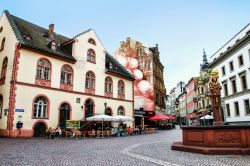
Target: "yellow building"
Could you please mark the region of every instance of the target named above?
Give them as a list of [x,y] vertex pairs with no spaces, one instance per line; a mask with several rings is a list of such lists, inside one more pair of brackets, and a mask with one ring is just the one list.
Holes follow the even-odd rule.
[[[53,23],[47,29],[31,23],[12,15],[8,11],[4,11],[0,21],[0,40],[1,44],[0,55],[1,72],[0,87],[0,111],[0,135],[10,137],[23,137],[42,136],[48,127],[65,126],[66,119],[73,120],[80,120],[96,114],[123,115],[133,118],[133,85],[134,77],[126,70],[111,56],[107,52],[94,31],[90,29],[72,38],[68,38],[59,34],[55,33]],[[24,125],[19,130],[16,124],[20,121]],[[107,103],[106,110],[103,104]],[[127,125],[133,125],[132,122]]]

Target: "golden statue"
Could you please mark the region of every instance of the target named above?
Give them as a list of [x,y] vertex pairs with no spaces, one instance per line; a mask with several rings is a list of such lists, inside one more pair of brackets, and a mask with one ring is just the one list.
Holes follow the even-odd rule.
[[221,86],[220,86],[218,78],[219,78],[219,72],[216,70],[215,70],[211,72],[210,76],[209,85],[210,93],[210,97],[212,108],[213,113],[214,121],[213,120],[214,125],[223,125],[222,113],[221,106],[221,95],[220,97]]

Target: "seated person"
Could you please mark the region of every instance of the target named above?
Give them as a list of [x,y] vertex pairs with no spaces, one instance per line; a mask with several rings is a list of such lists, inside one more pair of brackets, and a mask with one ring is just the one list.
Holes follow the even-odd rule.
[[132,135],[133,133],[133,129],[129,126],[127,130],[128,135]]
[[59,125],[56,130],[56,137],[57,137],[61,138],[62,135],[62,131]]

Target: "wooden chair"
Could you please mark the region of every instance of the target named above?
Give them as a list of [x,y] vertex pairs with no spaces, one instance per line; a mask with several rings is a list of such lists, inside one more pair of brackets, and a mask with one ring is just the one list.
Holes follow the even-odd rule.
[[108,131],[107,130],[105,134],[109,139],[112,135],[112,131],[110,130],[109,130]]
[[74,133],[73,133],[76,139],[81,137],[81,131],[74,131]]
[[98,138],[102,137],[103,139],[104,133],[106,131],[103,131],[97,130],[96,134],[97,138]]
[[95,137],[96,135],[95,130],[93,128],[90,134],[89,132],[89,136],[91,137]]
[[72,132],[70,131],[65,131],[65,134],[66,140],[69,135],[71,137],[72,136]]
[[81,137],[84,137],[85,140],[86,131],[81,131]]

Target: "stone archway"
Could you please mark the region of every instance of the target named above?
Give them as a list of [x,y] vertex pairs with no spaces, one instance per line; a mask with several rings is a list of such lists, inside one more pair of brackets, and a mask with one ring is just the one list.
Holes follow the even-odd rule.
[[45,123],[43,122],[38,122],[34,125],[33,129],[34,131],[34,135],[32,136],[37,137],[46,137],[46,130],[47,128]]

